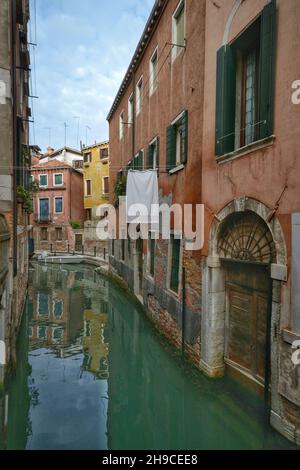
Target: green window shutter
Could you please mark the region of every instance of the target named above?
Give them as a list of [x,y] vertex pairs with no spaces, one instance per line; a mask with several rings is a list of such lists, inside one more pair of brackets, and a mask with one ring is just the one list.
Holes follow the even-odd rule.
[[147,163],[147,169],[153,169],[153,145],[148,145],[147,150],[147,159],[146,157]]
[[140,149],[138,156],[138,170],[140,170],[140,171],[144,169],[143,155],[143,151],[141,150]]
[[171,274],[170,285],[170,289],[175,292],[178,293],[179,285],[179,274],[180,256],[180,252],[181,240],[179,239],[172,238],[172,261]]
[[167,171],[169,171],[176,166],[176,127],[172,125],[167,128],[167,147],[166,151],[167,159]]
[[156,161],[156,165],[158,172],[158,176],[159,174],[159,169],[160,165],[159,160],[159,137],[157,137],[156,143],[157,149]]
[[275,70],[275,56],[276,34],[276,1],[272,0],[271,3],[267,4],[262,13],[261,20],[261,39],[260,62],[260,70],[261,78],[260,82],[259,103],[260,108],[259,121],[265,121],[260,124],[260,139],[273,135],[273,122],[274,100]]
[[181,162],[185,164],[187,162],[188,144],[188,113],[189,112],[185,111],[182,117],[182,149]]
[[225,45],[220,48],[217,53],[217,72],[216,95],[216,140],[215,151],[217,156],[221,156],[234,150],[235,136],[235,116],[236,94],[236,56],[235,51],[232,46]]

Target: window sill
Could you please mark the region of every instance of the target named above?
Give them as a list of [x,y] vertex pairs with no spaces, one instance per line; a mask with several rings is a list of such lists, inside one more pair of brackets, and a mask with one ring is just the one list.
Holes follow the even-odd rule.
[[285,343],[292,345],[295,341],[299,341],[300,339],[300,335],[290,330],[284,329],[282,332],[282,338]]
[[245,156],[253,152],[273,145],[276,138],[274,134],[272,136],[259,140],[248,145],[235,150],[234,151],[221,156],[217,157],[216,158],[217,163],[225,163],[232,160]]
[[169,174],[171,175],[180,171],[184,169],[184,164],[181,164],[179,165],[174,168],[170,170],[169,169]]

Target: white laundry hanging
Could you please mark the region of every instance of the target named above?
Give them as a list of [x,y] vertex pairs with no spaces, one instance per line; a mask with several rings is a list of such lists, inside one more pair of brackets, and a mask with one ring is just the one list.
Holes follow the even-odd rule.
[[138,171],[130,170],[128,172],[126,194],[126,202],[127,206],[126,211],[127,219],[127,223],[148,224],[159,224],[159,204],[158,183],[157,170]]

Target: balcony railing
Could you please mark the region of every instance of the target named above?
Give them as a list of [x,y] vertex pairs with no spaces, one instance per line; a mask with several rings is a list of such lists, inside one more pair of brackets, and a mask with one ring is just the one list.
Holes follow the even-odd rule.
[[35,214],[34,217],[35,222],[38,223],[49,223],[51,222],[53,218],[51,214]]

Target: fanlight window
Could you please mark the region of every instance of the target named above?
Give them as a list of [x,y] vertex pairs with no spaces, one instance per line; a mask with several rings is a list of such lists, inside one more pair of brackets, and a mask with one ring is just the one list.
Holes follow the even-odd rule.
[[223,224],[221,228],[219,237],[218,250],[221,258],[242,261],[264,263],[271,263],[275,262],[276,253],[275,246],[272,235],[266,223],[258,216],[254,213],[248,212],[246,213],[236,213],[229,216]]

